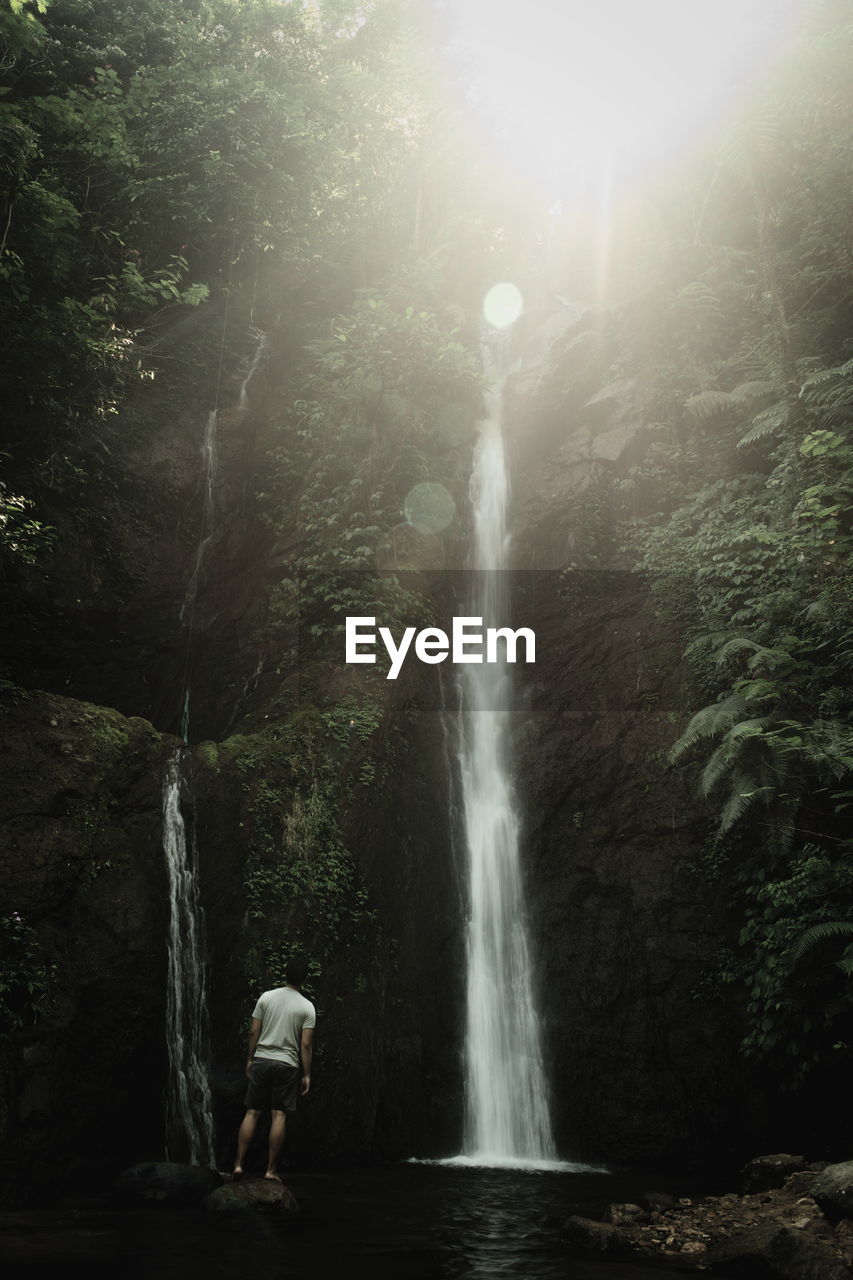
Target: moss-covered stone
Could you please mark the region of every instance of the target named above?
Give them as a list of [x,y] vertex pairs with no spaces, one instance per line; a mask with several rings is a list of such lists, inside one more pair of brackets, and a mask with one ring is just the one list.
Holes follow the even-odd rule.
[[[6,784],[0,796],[0,875],[6,888],[6,907],[24,923],[33,989],[3,1043],[3,1093],[0,1173],[10,1178],[17,1194],[25,1189],[28,1170],[44,1179],[46,1169],[59,1185],[77,1168],[96,1174],[139,1155],[160,1127],[159,1110],[165,1058],[162,1032],[165,985],[165,882],[161,838],[161,789],[166,746],[149,724],[106,709],[35,691],[23,692],[6,687],[0,693],[0,764]],[[91,1144],[92,1116],[98,1115],[98,1143]]]

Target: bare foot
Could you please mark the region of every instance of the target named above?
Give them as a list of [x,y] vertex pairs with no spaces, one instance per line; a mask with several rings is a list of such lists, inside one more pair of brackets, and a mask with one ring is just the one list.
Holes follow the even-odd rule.
[[264,1176],[266,1180],[281,1182],[279,1175],[274,1171],[268,1170]]
[[243,1170],[241,1165],[235,1165],[233,1171],[232,1175],[234,1180],[238,1180],[242,1178],[243,1174]]

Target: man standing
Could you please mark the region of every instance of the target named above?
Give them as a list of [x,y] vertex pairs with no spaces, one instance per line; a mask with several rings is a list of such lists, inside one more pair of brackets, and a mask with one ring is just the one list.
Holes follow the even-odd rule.
[[314,1005],[299,993],[308,973],[308,960],[303,954],[291,956],[285,971],[285,985],[262,993],[253,1012],[246,1067],[249,1082],[245,1100],[246,1112],[239,1130],[234,1175],[236,1179],[242,1176],[245,1156],[256,1130],[258,1119],[263,1110],[271,1110],[271,1118],[266,1179],[278,1181],[277,1162],[284,1140],[286,1113],[295,1111],[297,1096],[309,1093],[315,1019]]

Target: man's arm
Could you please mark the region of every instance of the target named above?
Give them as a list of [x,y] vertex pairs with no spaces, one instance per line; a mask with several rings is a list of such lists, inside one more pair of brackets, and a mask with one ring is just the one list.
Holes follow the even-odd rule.
[[254,1055],[260,1035],[262,1024],[261,1019],[253,1017],[251,1021],[251,1029],[248,1042],[247,1053],[247,1059],[245,1071],[247,1078],[250,1072]]
[[305,1095],[309,1092],[310,1086],[311,1067],[313,1051],[313,1028],[302,1029],[300,1048],[303,1072],[301,1086],[301,1095]]

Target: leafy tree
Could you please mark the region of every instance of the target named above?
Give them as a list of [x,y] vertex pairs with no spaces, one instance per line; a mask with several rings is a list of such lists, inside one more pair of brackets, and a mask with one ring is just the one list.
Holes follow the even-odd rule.
[[750,1053],[771,1055],[792,1080],[828,1055],[837,1015],[817,1020],[804,1011],[812,1001],[843,1012],[848,1000],[842,970],[794,960],[798,937],[817,944],[831,926],[841,938],[853,917],[853,897],[844,868],[849,849],[843,825],[853,772],[851,525],[853,521],[853,351],[851,347],[850,168],[853,160],[848,65],[853,34],[844,6],[816,5],[799,45],[710,142],[707,152],[656,193],[670,245],[659,261],[653,292],[610,317],[610,344],[620,355],[600,376],[634,379],[645,417],[646,453],[619,482],[625,550],[636,567],[649,574],[656,598],[687,632],[695,711],[671,752],[675,763],[699,762],[699,788],[716,817],[720,852],[728,859],[732,897],[745,921],[738,981],[749,981],[752,1025],[744,1045]]

